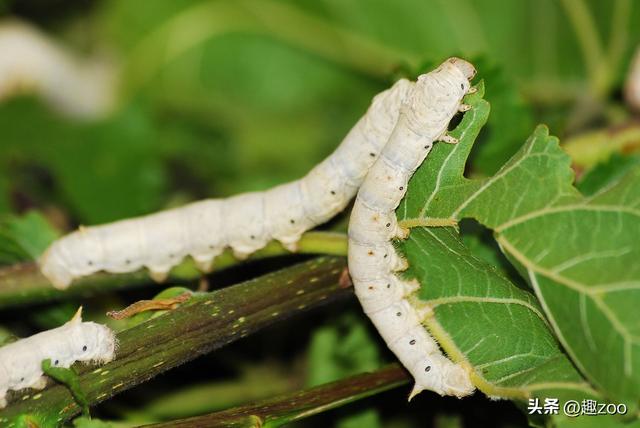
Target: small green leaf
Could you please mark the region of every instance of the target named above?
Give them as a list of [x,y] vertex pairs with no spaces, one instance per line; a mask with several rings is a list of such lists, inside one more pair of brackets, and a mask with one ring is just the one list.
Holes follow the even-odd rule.
[[73,420],[74,428],[114,428],[114,424],[96,419],[92,419],[85,416],[81,416]]
[[77,373],[70,368],[57,367],[53,367],[49,358],[42,361],[42,369],[45,374],[55,380],[65,385],[69,389],[77,404],[79,404],[82,409],[83,415],[90,417],[89,406],[89,402],[85,394],[82,390],[80,384],[80,380]]

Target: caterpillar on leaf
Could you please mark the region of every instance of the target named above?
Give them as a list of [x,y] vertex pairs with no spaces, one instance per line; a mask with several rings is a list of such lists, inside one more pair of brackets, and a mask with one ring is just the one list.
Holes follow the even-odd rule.
[[435,70],[419,77],[415,87],[402,109],[397,123],[380,156],[369,171],[357,195],[349,223],[348,265],[356,293],[365,311],[389,347],[415,378],[415,386],[409,398],[427,388],[442,395],[464,396],[473,392],[474,388],[465,369],[446,358],[435,341],[422,325],[422,320],[430,314],[419,311],[411,304],[411,298],[420,285],[400,278],[397,273],[406,269],[408,264],[395,250],[392,239],[406,239],[409,232],[398,225],[395,210],[404,196],[410,178],[429,153],[435,141],[458,142],[446,133],[449,122],[460,111],[467,111],[470,107],[462,103],[463,97],[472,90],[469,82],[475,75],[475,69],[469,62],[451,57]]

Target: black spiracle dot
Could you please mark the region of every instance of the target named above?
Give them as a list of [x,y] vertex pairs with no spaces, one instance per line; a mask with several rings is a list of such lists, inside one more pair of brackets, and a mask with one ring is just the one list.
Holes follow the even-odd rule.
[[426,366],[424,370],[425,372],[429,372],[431,370],[431,366]]
[[411,345],[415,345],[416,341],[417,340],[413,339],[408,343]]
[[214,245],[209,245],[209,247],[208,245],[209,249],[213,250],[215,247]]
[[387,258],[388,256],[388,254],[386,254],[385,253],[384,258]]
[[89,260],[87,263],[88,266],[92,266],[93,265],[93,261]]
[[22,382],[26,379],[23,377],[19,380]]
[[462,82],[461,85],[460,84],[462,90],[464,90],[464,85]]
[[389,222],[385,224],[387,225],[386,226],[387,228],[391,226],[391,223]]
[[82,348],[82,351],[85,352],[87,351],[87,347],[85,344]]
[[337,193],[333,190],[330,191],[331,195],[335,195]]
[[255,239],[255,235],[250,235],[250,239],[253,240]]
[[127,259],[125,260],[125,264],[129,265],[131,262],[131,260]]
[[402,314],[401,312],[397,312],[396,315],[397,316],[399,317],[403,315]]
[[55,364],[56,366],[59,364],[59,360],[55,360],[54,362],[54,366]]
[[293,224],[295,224],[295,220],[294,219],[290,219],[290,223]]
[[386,285],[387,289],[390,289],[391,288],[391,284],[389,283]]
[[375,153],[372,152],[368,154],[372,157],[375,157],[376,156]]
[[401,192],[404,188],[404,186],[400,186],[399,189]]

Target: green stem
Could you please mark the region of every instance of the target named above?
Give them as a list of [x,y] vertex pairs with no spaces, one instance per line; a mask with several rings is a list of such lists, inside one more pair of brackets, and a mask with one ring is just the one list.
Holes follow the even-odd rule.
[[129,62],[125,68],[126,80],[135,88],[143,85],[156,75],[161,68],[189,50],[193,49],[207,41],[225,34],[240,33],[255,33],[273,37],[370,76],[378,78],[386,78],[400,62],[409,60],[413,65],[417,65],[417,59],[415,55],[389,48],[373,41],[368,38],[314,16],[288,4],[270,0],[236,0],[232,1],[215,0],[199,3],[185,9],[161,25],[138,43],[129,54]]
[[[0,268],[0,308],[23,305],[88,295],[149,284],[150,280],[145,270],[127,274],[116,274],[99,273],[82,278],[76,281],[66,290],[59,290],[53,287],[41,273],[35,263],[27,263]],[[305,254],[324,254],[345,256],[347,251],[347,237],[343,234],[328,232],[310,232],[303,235],[299,243],[298,253]],[[187,258],[172,271],[170,280],[193,280],[202,275],[191,259]],[[258,259],[280,255],[291,254],[276,241],[269,243],[266,247],[252,255],[249,259]],[[219,269],[240,263],[233,256],[229,250],[214,260],[214,269]]]
[[178,428],[210,426],[223,427],[279,427],[308,417],[370,396],[405,384],[409,382],[409,378],[405,370],[397,364],[391,364],[375,372],[362,374],[350,377],[334,382],[305,390],[287,394],[239,407],[206,415],[164,423],[148,425],[149,428]]
[[584,0],[562,0],[561,2],[576,34],[586,66],[591,89],[596,98],[600,98],[604,96],[608,90],[610,76],[610,72],[595,22]]
[[[119,345],[115,361],[96,369],[81,365],[74,366],[79,374],[79,384],[90,405],[94,405],[170,369],[255,332],[264,327],[313,307],[348,295],[353,291],[340,283],[339,279],[346,265],[344,258],[330,257],[320,257],[253,280],[217,291],[194,296],[178,308],[163,315],[121,332],[117,336]],[[20,415],[33,414],[55,423],[67,420],[79,413],[80,409],[67,388],[61,385],[55,385],[37,393],[29,390],[9,393],[9,406],[0,412],[0,425],[4,426]]]
[[631,16],[631,10],[632,6],[630,0],[616,0],[614,4],[611,26],[611,31],[609,40],[608,53],[610,68],[613,72],[617,71],[622,64],[627,49],[629,36],[629,20]]

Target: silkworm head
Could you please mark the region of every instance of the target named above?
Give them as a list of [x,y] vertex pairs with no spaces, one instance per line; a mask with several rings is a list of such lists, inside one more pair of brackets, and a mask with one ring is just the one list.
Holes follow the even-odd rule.
[[115,357],[116,340],[112,331],[107,327],[103,325],[91,322],[85,322],[74,327],[74,339],[73,341],[74,351],[78,361],[97,361],[103,363],[111,361]]
[[55,243],[48,248],[46,252],[42,255],[38,261],[42,272],[52,283],[57,289],[66,289],[71,283],[73,279],[73,275],[68,268],[68,264],[59,247],[60,246]]
[[473,79],[476,74],[476,70],[474,66],[469,62],[465,60],[456,57],[452,57],[446,61],[458,69],[469,81]]
[[470,381],[469,377],[465,370],[462,366],[452,364],[443,368],[444,373],[443,377],[444,381],[444,387],[447,392],[458,397],[463,397],[469,395],[474,391],[474,387]]

